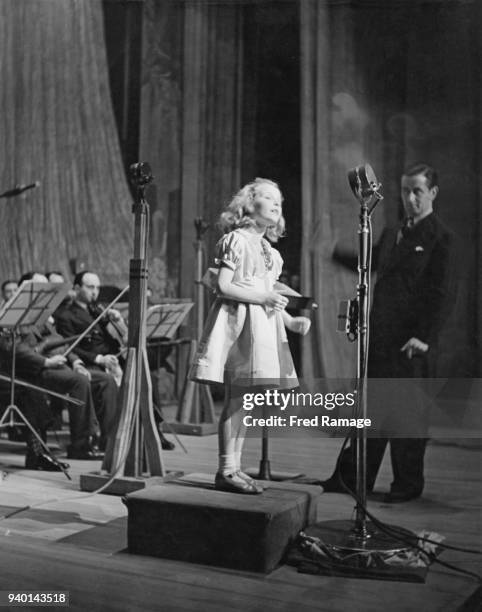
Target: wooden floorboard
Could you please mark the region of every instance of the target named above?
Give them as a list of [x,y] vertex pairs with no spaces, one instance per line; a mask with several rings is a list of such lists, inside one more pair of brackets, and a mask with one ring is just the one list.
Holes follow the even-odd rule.
[[[79,474],[99,468],[98,463],[72,461],[71,483],[63,475],[23,470],[23,447],[0,442],[0,459],[4,475],[0,485],[0,589],[66,590],[70,592],[71,609],[80,611],[199,610],[210,612],[274,610],[279,611],[386,611],[455,611],[478,586],[475,580],[434,564],[430,570],[425,584],[416,584],[306,575],[287,565],[281,566],[268,576],[127,554],[126,549],[126,508],[118,497],[87,494],[78,490]],[[446,543],[480,549],[481,468],[480,447],[474,441],[452,440],[446,443],[429,444],[426,459],[426,488],[423,498],[409,503],[391,506],[375,500],[369,502],[369,509],[381,520],[417,531],[425,528],[445,536]],[[302,471],[310,477],[325,478],[331,474],[341,440],[309,435],[271,441],[272,469]],[[180,448],[164,454],[166,468],[176,470],[214,473],[216,464],[216,436],[194,437],[183,436],[182,440],[190,453],[184,454]],[[323,494],[318,505],[318,520],[349,519],[353,517],[353,501],[344,494]],[[470,571],[480,572],[480,557],[447,550],[440,558]],[[250,439],[246,442],[245,465],[256,466],[259,460],[260,440]],[[391,479],[389,461],[385,459],[377,485],[379,492],[387,490]]]

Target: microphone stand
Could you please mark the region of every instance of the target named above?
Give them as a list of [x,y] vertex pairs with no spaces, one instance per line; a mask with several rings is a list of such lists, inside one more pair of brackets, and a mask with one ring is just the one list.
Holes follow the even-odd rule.
[[[360,203],[359,226],[358,234],[359,238],[358,272],[359,276],[357,288],[358,314],[357,327],[358,331],[357,354],[357,385],[358,417],[367,419],[367,366],[369,327],[369,309],[371,253],[371,234],[370,215],[376,205],[382,197],[375,188],[372,195],[367,199],[361,193],[359,199]],[[366,457],[367,431],[364,427],[356,429],[356,488],[358,500],[356,506],[356,513],[354,533],[357,540],[364,542],[369,537],[365,510],[366,504]]]
[[[366,420],[368,411],[367,386],[367,363],[369,339],[369,310],[371,255],[371,228],[370,217],[377,204],[383,197],[379,192],[381,185],[377,183],[372,168],[367,164],[350,171],[348,175],[351,188],[360,205],[358,237],[359,241],[358,265],[357,306],[356,310],[357,366],[356,389],[357,393],[357,416]],[[356,501],[354,522],[343,520],[323,521],[306,530],[308,535],[319,537],[325,545],[335,553],[368,553],[399,551],[407,548],[407,544],[401,544],[400,540],[379,530],[367,520],[366,505],[367,429],[365,427],[356,429]],[[408,530],[396,527],[400,534],[416,543],[416,536]],[[339,557],[339,562],[343,565],[343,559]]]
[[[186,370],[185,379],[179,400],[176,421],[169,425],[173,432],[189,435],[210,435],[216,432],[218,428],[214,409],[214,405],[209,385],[200,384],[188,379],[188,370]],[[188,363],[192,362],[195,356],[198,344],[201,339],[204,325],[204,287],[203,283],[204,261],[204,235],[209,228],[209,224],[200,217],[194,219],[196,234],[196,239],[193,244],[195,251],[196,338],[189,341],[189,348]]]

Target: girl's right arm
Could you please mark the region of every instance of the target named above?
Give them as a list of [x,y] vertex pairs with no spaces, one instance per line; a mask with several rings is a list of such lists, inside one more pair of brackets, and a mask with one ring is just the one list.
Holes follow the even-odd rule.
[[223,297],[241,302],[257,304],[267,306],[279,311],[283,310],[288,303],[288,299],[279,293],[272,291],[264,292],[256,291],[252,289],[233,284],[234,270],[226,266],[221,265],[219,269],[217,284],[218,293]]

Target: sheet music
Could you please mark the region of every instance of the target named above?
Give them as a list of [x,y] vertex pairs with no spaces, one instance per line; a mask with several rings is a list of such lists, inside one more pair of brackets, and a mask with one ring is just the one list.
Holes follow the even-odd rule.
[[177,330],[193,306],[194,302],[178,302],[180,303],[159,304],[149,307],[147,311],[146,320],[146,337],[149,339],[164,337],[172,339]]
[[[147,340],[162,337],[172,339],[180,326],[194,305],[195,304],[187,299],[179,298],[165,298],[165,303],[156,304],[148,307],[146,314],[146,336]],[[123,317],[125,321],[128,321],[128,316],[129,304],[115,305]]]

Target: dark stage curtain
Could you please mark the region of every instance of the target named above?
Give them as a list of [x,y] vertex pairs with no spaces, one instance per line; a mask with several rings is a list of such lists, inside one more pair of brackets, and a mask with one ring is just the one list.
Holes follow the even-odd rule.
[[17,184],[41,181],[40,187],[16,198],[0,200],[0,278],[15,277],[28,270],[59,269],[69,274],[69,260],[74,258],[99,272],[104,281],[118,283],[127,280],[132,238],[131,201],[122,166],[108,83],[101,0],[3,0],[0,4],[0,26],[1,138],[0,192]]
[[[195,240],[194,218],[202,217],[212,224],[239,185],[240,117],[242,104],[240,81],[242,72],[241,45],[242,11],[238,3],[229,4],[204,2],[200,0],[156,2],[151,0],[145,3],[141,133],[141,156],[151,163],[156,180],[155,189],[148,194],[152,208],[151,283],[155,296],[170,295],[193,298],[195,265],[193,244]],[[213,249],[218,233],[212,228],[206,235],[206,259],[204,267],[212,263]]]
[[481,330],[477,299],[480,292],[480,273],[477,266],[480,249],[479,177],[480,173],[480,68],[479,63],[480,11],[475,2],[400,2],[388,3],[364,0],[348,2],[306,0],[301,2],[302,140],[302,204],[303,222],[302,277],[304,293],[313,295],[320,305],[310,342],[305,343],[303,362],[304,376],[346,377],[355,375],[355,351],[336,330],[338,301],[355,295],[356,276],[343,269],[331,259],[335,243],[357,250],[358,203],[351,194],[346,177],[347,170],[359,164],[370,162],[383,186],[384,200],[373,216],[375,239],[386,224],[397,224],[401,211],[398,182],[405,166],[423,160],[439,169],[440,191],[434,209],[461,238],[461,266],[457,306],[454,315],[445,327],[437,370],[439,376],[464,376],[477,374],[476,330]]

